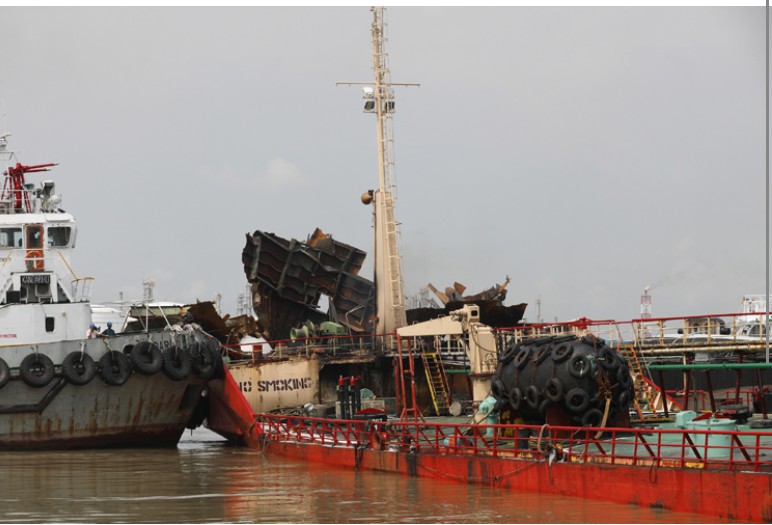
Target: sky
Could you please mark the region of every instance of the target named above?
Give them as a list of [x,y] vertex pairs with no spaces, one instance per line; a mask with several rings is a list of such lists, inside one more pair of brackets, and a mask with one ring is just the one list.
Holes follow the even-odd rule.
[[[744,294],[765,292],[765,27],[763,7],[606,7],[388,8],[387,46],[392,82],[420,83],[420,87],[396,88],[397,110],[393,118],[397,204],[406,295],[414,296],[429,282],[441,289],[458,280],[473,294],[511,277],[507,304],[528,303],[527,318],[551,320],[578,318],[629,320],[640,316],[640,295],[650,285],[654,317],[737,312]],[[372,210],[359,202],[361,193],[378,185],[375,116],[362,112],[361,89],[335,83],[373,81],[369,7],[218,8],[3,8],[0,18],[0,99],[11,144],[24,164],[59,162],[52,174],[66,209],[79,221],[78,245],[73,260],[75,273],[96,278],[92,298],[99,302],[142,298],[142,280],[154,278],[156,299],[188,303],[220,296],[222,313],[235,313],[237,298],[247,284],[240,258],[247,234],[259,229],[303,241],[317,226],[338,240],[372,253]],[[373,278],[370,257],[361,275]]]

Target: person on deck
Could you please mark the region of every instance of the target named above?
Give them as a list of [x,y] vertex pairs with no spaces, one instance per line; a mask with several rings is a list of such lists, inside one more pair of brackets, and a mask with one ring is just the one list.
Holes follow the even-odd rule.
[[116,333],[112,328],[112,322],[107,322],[107,327],[101,334],[102,336],[106,336],[110,337],[116,335]]
[[88,330],[87,331],[86,338],[89,339],[97,338],[100,334],[98,329],[94,323],[91,323]]

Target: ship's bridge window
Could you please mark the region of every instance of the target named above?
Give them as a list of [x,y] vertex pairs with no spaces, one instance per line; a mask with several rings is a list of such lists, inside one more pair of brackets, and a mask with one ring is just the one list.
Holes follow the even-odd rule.
[[0,248],[6,248],[21,247],[22,243],[22,232],[21,228],[0,228]]
[[40,224],[32,224],[26,226],[26,245],[27,249],[43,248],[43,226]]
[[60,227],[48,227],[48,241],[50,247],[66,247],[70,245],[72,231],[70,227],[62,226]]

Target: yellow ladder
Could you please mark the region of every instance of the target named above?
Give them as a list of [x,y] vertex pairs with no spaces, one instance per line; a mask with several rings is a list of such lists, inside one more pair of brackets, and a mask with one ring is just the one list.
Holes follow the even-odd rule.
[[636,343],[631,343],[622,347],[627,357],[633,381],[634,391],[634,396],[633,398],[634,406],[639,418],[643,419],[643,406],[645,402],[647,410],[653,411],[655,417],[657,414],[657,405],[653,390],[644,380],[644,373],[636,349]]
[[441,361],[438,357],[438,354],[433,352],[425,352],[421,353],[428,385],[430,390],[435,411],[437,415],[448,415],[450,406],[449,393],[449,389],[445,372]]

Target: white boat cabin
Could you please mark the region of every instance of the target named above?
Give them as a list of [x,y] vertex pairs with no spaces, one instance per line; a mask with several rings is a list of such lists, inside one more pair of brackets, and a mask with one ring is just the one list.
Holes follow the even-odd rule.
[[[79,278],[71,267],[71,258],[77,237],[77,225],[72,215],[59,208],[60,197],[54,193],[54,183],[46,179],[38,187],[25,181],[25,173],[47,171],[52,164],[25,166],[17,163],[8,167],[3,174],[3,186],[0,195],[0,344],[33,343],[83,338],[91,321],[91,313],[89,303],[92,278]],[[0,153],[12,154],[6,152],[0,143]]]

